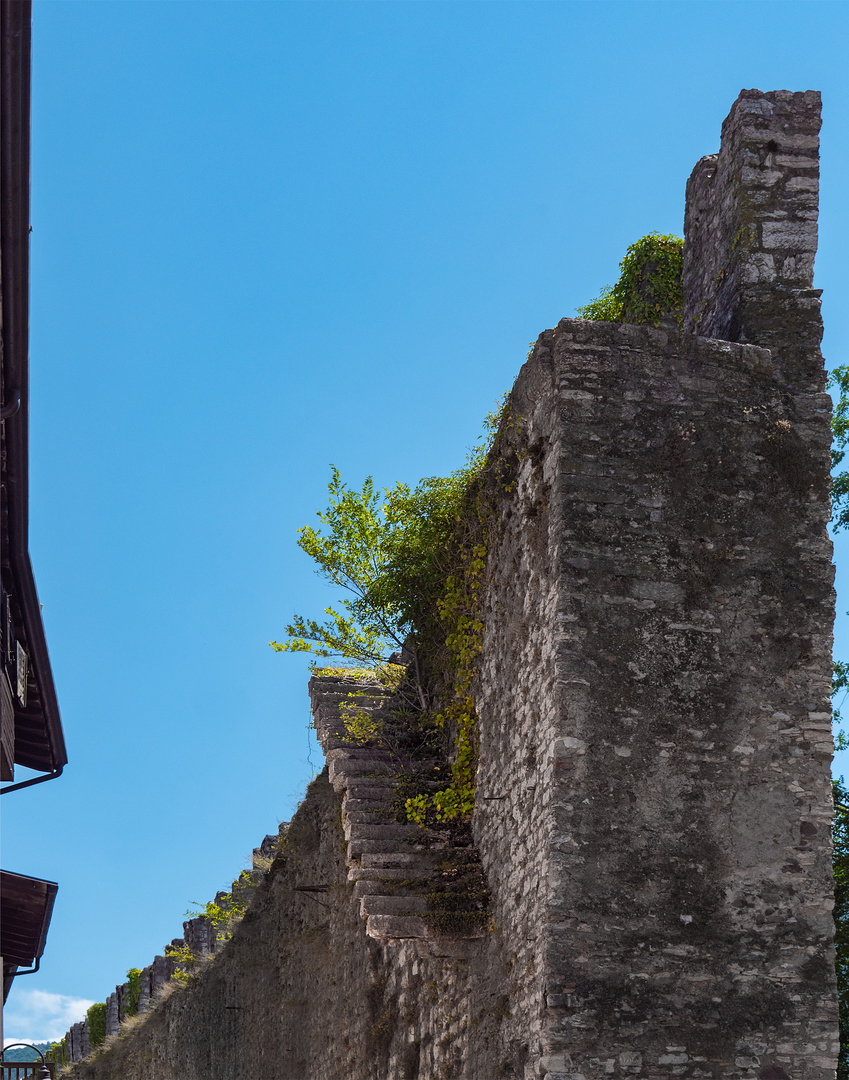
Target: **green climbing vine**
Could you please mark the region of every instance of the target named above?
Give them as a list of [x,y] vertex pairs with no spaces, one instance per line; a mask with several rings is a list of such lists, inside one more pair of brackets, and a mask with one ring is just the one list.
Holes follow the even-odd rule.
[[683,317],[683,240],[673,235],[653,232],[630,245],[620,265],[620,276],[615,285],[603,288],[598,297],[585,306],[576,309],[579,318],[597,321],[623,322],[657,326],[663,317],[672,317],[681,328]]
[[[186,911],[185,915],[190,918],[205,918],[212,924],[216,933],[216,938],[219,943],[224,943],[232,938],[236,924],[242,919],[249,905],[249,899],[237,895],[238,886],[248,887],[252,884],[249,871],[243,869],[234,885],[233,891],[221,894],[215,901],[210,901],[204,904],[193,902],[194,907]],[[184,958],[166,951],[166,955],[174,955],[177,960],[182,963]],[[189,962],[195,959],[190,953],[185,962]]]
[[87,1011],[86,1016],[88,1028],[88,1036],[91,1047],[94,1049],[102,1045],[106,1038],[106,1003],[94,1003]]
[[408,819],[425,826],[432,815],[439,824],[470,815],[474,808],[475,780],[477,753],[477,714],[472,687],[481,650],[483,625],[480,608],[480,592],[486,565],[487,543],[486,517],[480,498],[471,498],[465,519],[458,522],[464,524],[466,535],[460,539],[458,569],[446,577],[444,594],[437,601],[438,614],[446,630],[445,645],[452,675],[448,702],[434,717],[436,728],[453,734],[450,783],[433,793],[419,793],[405,800]]
[[44,1057],[58,1066],[63,1067],[67,1062],[64,1040],[51,1043]]
[[174,961],[176,965],[172,973],[171,977],[179,982],[185,983],[191,978],[193,969],[197,961],[197,957],[186,943],[171,945],[165,947],[164,955]]
[[133,1016],[138,1013],[138,1009],[141,991],[141,969],[136,968],[132,968],[127,971],[127,990],[124,997],[123,1008],[123,1012],[125,1016]]

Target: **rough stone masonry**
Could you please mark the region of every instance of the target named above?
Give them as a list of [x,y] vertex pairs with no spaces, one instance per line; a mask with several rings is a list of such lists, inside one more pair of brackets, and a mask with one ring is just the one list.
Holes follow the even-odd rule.
[[[519,424],[505,436],[519,453],[516,486],[504,494],[487,567],[483,664],[479,685],[480,744],[474,834],[492,893],[492,926],[482,935],[454,941],[429,932],[420,898],[391,905],[383,895],[415,857],[405,833],[372,826],[392,781],[391,761],[333,744],[329,776],[315,782],[237,933],[187,986],[161,998],[134,1027],[66,1076],[121,1080],[599,1080],[603,1077],[823,1080],[834,1076],[838,1044],[833,948],[830,822],[832,564],[827,525],[831,402],[824,390],[818,291],[812,288],[817,208],[819,94],[743,91],[724,124],[720,153],[700,160],[687,186],[684,332],[565,319],[541,335],[510,396]],[[316,680],[312,696],[329,732],[328,701],[341,690]]]

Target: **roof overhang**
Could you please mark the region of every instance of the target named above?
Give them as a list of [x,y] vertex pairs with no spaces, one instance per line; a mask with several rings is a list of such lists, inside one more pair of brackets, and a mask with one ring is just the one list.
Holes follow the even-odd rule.
[[0,870],[0,951],[2,955],[4,972],[4,1002],[14,975],[26,973],[17,969],[36,969],[43,953],[58,886],[53,882]]
[[[3,603],[4,641],[8,650],[20,645],[26,655],[26,685],[21,695],[11,694],[14,711],[14,764],[38,771],[57,775],[68,761],[37,593],[28,552],[28,406],[29,377],[28,349],[31,0],[0,0],[0,255],[2,318],[2,360],[3,462],[2,553]],[[6,669],[15,662],[12,654],[3,657]],[[16,677],[7,670],[12,691]]]

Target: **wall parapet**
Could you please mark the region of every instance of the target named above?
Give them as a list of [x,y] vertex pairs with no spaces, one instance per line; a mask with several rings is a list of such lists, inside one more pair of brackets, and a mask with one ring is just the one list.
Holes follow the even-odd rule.
[[758,344],[773,348],[782,361],[786,380],[801,389],[822,390],[823,373],[818,351],[822,333],[819,291],[812,286],[817,241],[819,170],[820,93],[813,91],[802,92],[742,90],[723,125],[720,152],[700,159],[689,179],[686,192],[684,264],[685,330],[706,337]]
[[[173,939],[165,949],[140,971],[138,998],[131,1007],[130,988],[128,981],[120,984],[106,997],[106,1038],[117,1036],[124,1022],[134,1016],[143,1016],[155,1006],[164,989],[179,968],[179,962],[165,952],[188,950],[192,957],[200,960],[218,953],[225,943],[208,917],[201,915],[183,922],[183,936]],[[248,901],[252,892],[261,882],[264,872],[278,852],[288,824],[283,822],[277,835],[266,835],[258,848],[253,848],[252,867],[247,879],[241,877],[234,882],[230,892],[218,891],[214,902],[219,905],[227,903],[227,898],[239,892]],[[86,1019],[73,1025],[61,1040],[65,1063],[76,1063],[88,1057],[93,1050]]]

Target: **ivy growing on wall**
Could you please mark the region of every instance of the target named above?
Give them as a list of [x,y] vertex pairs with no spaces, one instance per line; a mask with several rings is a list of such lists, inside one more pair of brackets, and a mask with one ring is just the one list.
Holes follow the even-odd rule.
[[141,990],[141,969],[135,968],[130,968],[127,973],[127,986],[128,988],[123,1001],[123,1012],[125,1016],[132,1016],[137,1015]]
[[86,1016],[88,1031],[88,1037],[92,1048],[95,1049],[105,1041],[106,1035],[106,1003],[95,1003],[87,1011]]
[[658,326],[663,318],[672,318],[680,329],[683,324],[683,240],[673,235],[663,235],[653,232],[630,245],[620,265],[620,276],[615,285],[605,287],[597,298],[576,310],[579,318],[597,321],[621,322]]

